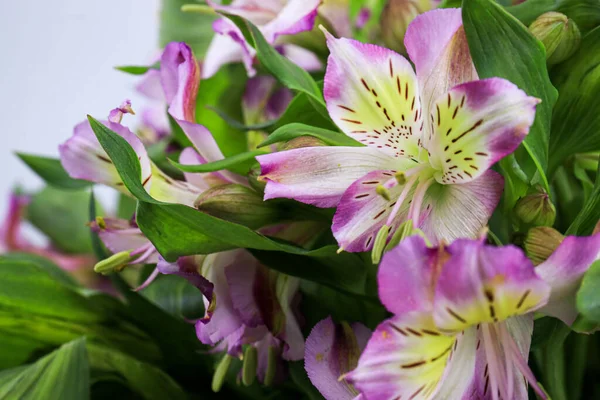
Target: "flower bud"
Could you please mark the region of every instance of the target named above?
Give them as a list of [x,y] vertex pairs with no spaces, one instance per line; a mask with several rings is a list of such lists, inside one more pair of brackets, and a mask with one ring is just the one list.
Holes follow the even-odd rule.
[[543,226],[541,227],[536,227],[529,230],[524,242],[524,248],[527,255],[530,258],[534,265],[538,265],[545,261],[555,250],[561,243],[564,238],[564,236],[553,228]]
[[432,5],[430,0],[389,0],[386,5],[381,15],[381,34],[383,42],[387,47],[402,53],[406,53],[404,42],[404,37],[408,26],[412,21],[416,17],[420,14],[431,9]]
[[548,12],[539,16],[529,27],[530,32],[539,40],[543,43],[546,50],[546,58],[549,65],[557,64],[565,60],[570,56],[578,49],[581,38],[580,32],[575,22],[563,14],[556,12]]
[[514,208],[514,212],[521,221],[527,224],[535,226],[552,226],[556,216],[556,211],[548,195],[543,189],[538,187],[534,193],[529,194],[518,200]]
[[281,148],[281,151],[289,150],[307,147],[313,147],[326,146],[326,143],[320,139],[312,136],[301,136],[290,140],[284,143]]
[[254,190],[260,194],[263,193],[266,186],[266,182],[258,179],[261,175],[261,168],[258,164],[250,168],[248,175],[248,181],[250,185]]
[[279,215],[279,211],[272,203],[263,201],[262,196],[252,189],[242,185],[236,184],[225,184],[210,189],[202,193],[193,204],[197,209],[210,215],[230,221],[245,225],[254,229],[276,222]]

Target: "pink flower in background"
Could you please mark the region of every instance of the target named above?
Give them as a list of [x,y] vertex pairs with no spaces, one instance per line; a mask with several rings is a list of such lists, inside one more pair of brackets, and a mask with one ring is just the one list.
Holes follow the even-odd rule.
[[498,202],[503,188],[503,177],[489,169],[494,163],[516,149],[527,134],[535,116],[535,107],[539,100],[528,95],[507,80],[496,78],[479,80],[470,57],[459,9],[433,10],[418,17],[409,25],[404,44],[416,68],[416,75],[407,59],[390,50],[349,39],[336,39],[326,32],[330,52],[325,79],[324,94],[329,114],[343,132],[365,146],[359,147],[317,147],[296,149],[257,157],[262,169],[262,179],[266,181],[265,199],[289,198],[320,207],[337,207],[332,229],[341,249],[357,253],[371,249],[376,235],[384,225],[390,226],[390,236],[401,223],[410,220],[436,242],[443,239],[450,241],[459,237],[475,237],[486,224]]

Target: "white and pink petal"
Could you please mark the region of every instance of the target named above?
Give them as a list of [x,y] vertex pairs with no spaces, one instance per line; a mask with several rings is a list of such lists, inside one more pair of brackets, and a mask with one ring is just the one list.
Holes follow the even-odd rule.
[[169,113],[175,118],[195,122],[196,101],[200,80],[200,69],[191,49],[188,45],[182,42],[171,42],[166,46],[161,58],[160,79],[167,103],[169,106]]

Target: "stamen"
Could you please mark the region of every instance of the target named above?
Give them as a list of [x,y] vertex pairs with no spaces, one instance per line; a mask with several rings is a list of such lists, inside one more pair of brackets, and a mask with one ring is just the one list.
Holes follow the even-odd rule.
[[376,193],[382,197],[387,201],[391,200],[390,199],[390,194],[388,190],[382,185],[378,185],[376,188]]
[[417,182],[419,174],[415,174],[410,177],[406,183],[391,212],[385,224],[392,227],[392,221],[393,221],[401,206],[406,199],[412,186]]
[[133,260],[129,263],[132,264],[140,264],[147,259],[156,251],[152,243],[148,243],[132,252],[131,255],[132,257],[137,255],[141,253],[141,256],[137,258],[131,259]]
[[493,328],[488,324],[481,324],[484,341],[484,347],[489,369],[489,379],[491,392],[493,400],[498,400],[498,394],[499,390],[502,391],[502,398],[509,399],[506,395],[505,391],[506,387],[501,362],[502,364],[502,357],[497,350],[498,338],[493,333]]
[[151,284],[156,278],[159,274],[159,272],[158,268],[155,268],[154,270],[148,277],[141,285],[134,289],[136,292],[141,290],[145,288]]
[[419,183],[415,191],[412,204],[411,204],[407,218],[414,222],[415,226],[419,226],[419,220],[421,209],[422,204],[427,190],[431,185],[434,179],[435,178],[430,178],[423,182]]

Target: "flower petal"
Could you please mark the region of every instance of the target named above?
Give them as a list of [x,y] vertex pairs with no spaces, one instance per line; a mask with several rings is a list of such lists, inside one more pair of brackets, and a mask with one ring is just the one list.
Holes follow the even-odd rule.
[[535,107],[540,100],[529,96],[509,81],[498,78],[491,78],[463,84],[455,87],[435,102],[431,113],[432,135],[425,143],[430,155],[430,161],[433,167],[438,170],[435,176],[437,181],[444,184],[469,182],[482,174],[494,163],[516,149],[527,134],[535,116]]
[[355,368],[360,353],[364,348],[371,333],[363,324],[355,323],[351,327],[347,324],[335,324],[329,316],[315,325],[307,339],[304,358],[305,362],[305,369],[309,378],[313,384],[327,400],[352,400],[358,395],[357,391],[343,379],[339,378],[344,374]]
[[319,15],[325,18],[332,26],[336,35],[340,37],[348,37],[352,36],[352,26],[350,20],[350,14],[347,0],[324,0],[322,5],[319,8]]
[[[131,251],[146,247],[152,244],[150,242],[137,226],[129,220],[112,218],[102,218],[102,224],[95,221],[90,224],[91,229],[96,232],[103,243],[112,253],[119,253],[125,251]],[[152,264],[158,262],[158,253],[154,252],[150,257],[145,260],[145,263]]]
[[282,274],[278,274],[276,286],[276,292],[281,309],[285,317],[285,325],[283,331],[280,335],[285,344],[282,356],[284,359],[293,361],[303,359],[305,346],[304,336],[302,332],[294,311],[294,302],[298,299],[300,282],[298,278]]
[[368,399],[390,399],[429,398],[436,388],[443,374],[454,344],[456,340],[454,336],[446,336],[440,333],[434,324],[430,314],[417,312],[396,316],[385,321],[377,327],[359,360],[357,368],[347,375],[347,379]]
[[[213,297],[214,285],[198,273],[198,260],[196,256],[184,256],[186,257],[181,257],[174,263],[169,263],[160,256],[156,267],[161,274],[174,274],[182,277],[198,288],[205,298],[210,300]],[[209,307],[206,318],[210,319],[212,312]]]
[[423,128],[421,107],[416,78],[411,66],[405,58],[389,49],[344,38],[336,39],[326,32],[327,43],[331,53],[328,59],[324,87],[324,95],[330,116],[343,132],[364,144],[381,149],[393,156],[417,157],[419,152],[418,141]]
[[187,182],[172,179],[152,163],[152,179],[149,194],[157,200],[165,202],[192,206],[202,190]]
[[252,66],[255,53],[254,49],[245,41],[242,33],[237,26],[227,19],[218,19],[213,24],[213,29],[216,33],[211,42],[207,50],[202,67],[202,78],[207,79],[213,76],[223,65],[238,62],[243,62],[249,77],[254,76],[256,72]]
[[277,38],[281,35],[291,35],[310,30],[313,28],[315,20],[317,16],[317,9],[322,0],[288,0],[284,7],[277,13],[276,17],[262,27],[261,31],[269,43],[274,43]]
[[551,288],[549,302],[539,311],[546,314],[560,319],[568,325],[572,324],[577,317],[576,300],[576,293],[579,288],[584,274],[593,263],[600,258],[600,233],[587,237],[580,237],[570,236],[566,237],[550,257],[536,268],[537,273]]
[[[124,193],[128,193],[113,163],[98,141],[88,121],[84,121],[75,126],[73,136],[59,147],[61,162],[68,174],[73,178],[82,179],[114,187]],[[151,171],[151,162],[143,145],[138,137],[123,125],[106,121],[101,121],[104,125],[124,138],[132,147],[138,156],[142,172],[141,180],[146,189],[150,185]]]
[[[368,173],[350,185],[341,197],[333,220],[332,231],[340,247],[349,252],[360,252],[370,250],[379,231],[386,222],[405,186],[398,184],[388,190],[389,201],[377,193],[377,187],[391,180],[395,181],[394,170],[380,170]],[[405,219],[410,205],[405,200],[391,223],[390,236]],[[408,198],[410,198],[413,192],[409,192]]]
[[161,58],[160,77],[162,86],[169,108],[169,113],[175,118],[195,122],[196,99],[200,81],[200,69],[191,49],[188,45],[182,42],[172,42],[167,44]]
[[302,68],[310,72],[316,71],[320,71],[322,69],[323,65],[317,55],[309,50],[299,46],[292,44],[286,44],[281,47],[281,53],[287,58]]
[[258,156],[256,157],[261,166],[261,178],[268,182],[265,191],[265,200],[275,198],[290,198],[320,207],[331,207],[336,206],[345,190],[360,177],[373,170],[393,168],[395,159],[376,149],[365,147],[325,146],[323,147],[309,147]]
[[161,102],[166,102],[165,95],[162,87],[161,78],[160,80],[161,73],[158,69],[151,68],[142,76],[140,81],[135,87],[136,91],[140,93],[149,99],[155,100]]
[[548,298],[550,290],[549,286],[536,275],[534,267],[521,250],[513,246],[496,247],[484,245],[481,241],[458,239],[447,248],[448,255],[447,260],[443,265],[436,285],[434,301],[434,317],[436,326],[445,332],[457,332],[480,323],[493,323],[505,320],[509,317],[530,312],[544,305]]
[[264,25],[274,18],[278,12],[282,9],[281,2],[278,4],[269,4],[268,2],[253,0],[235,0],[229,5],[222,5],[211,0],[207,0],[207,4],[217,11],[221,11],[228,14],[240,16],[256,25]]
[[[201,191],[204,191],[212,187],[230,183],[230,180],[224,177],[220,172],[202,173],[194,173],[184,172],[185,180],[189,183],[197,188]],[[199,155],[195,149],[191,147],[184,148],[180,154],[179,163],[185,165],[198,165],[206,163],[206,160]]]
[[435,109],[433,103],[453,87],[462,83],[478,79],[476,71],[472,61],[462,23],[461,9],[439,9],[424,13],[416,17],[407,28],[404,43],[411,60],[414,62],[420,87],[421,101],[426,115]]
[[424,211],[418,225],[434,243],[444,240],[450,242],[458,238],[464,237],[477,238],[486,225],[501,197],[504,185],[504,181],[501,175],[490,169],[478,178],[470,182],[462,184],[440,185],[435,183],[429,188],[422,208]]
[[424,311],[431,310],[433,306],[434,282],[434,272],[438,259],[438,250],[434,248],[428,248],[423,238],[419,236],[413,236],[405,239],[396,247],[385,254],[380,264],[378,272],[378,282],[379,298],[389,312],[399,315],[413,311]]

